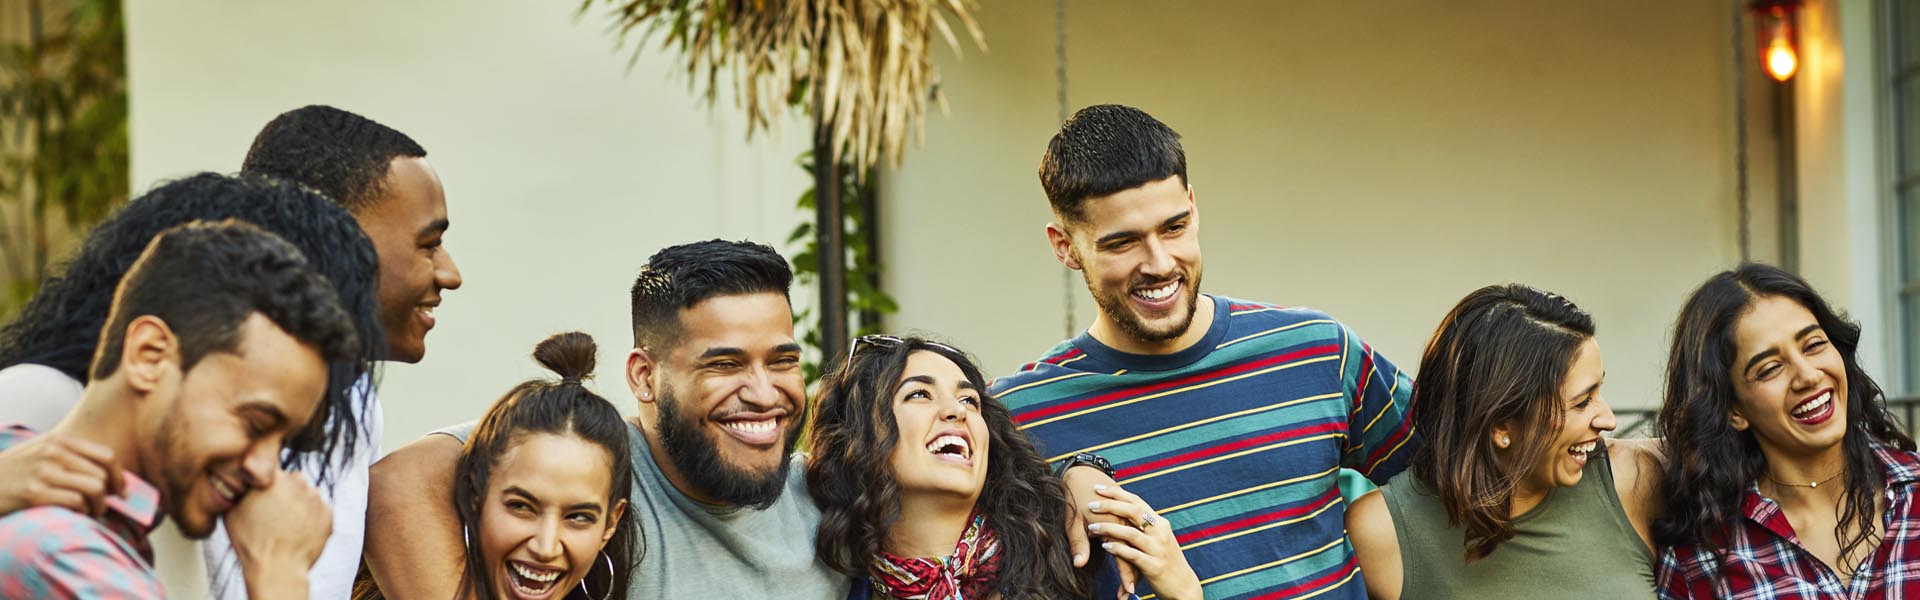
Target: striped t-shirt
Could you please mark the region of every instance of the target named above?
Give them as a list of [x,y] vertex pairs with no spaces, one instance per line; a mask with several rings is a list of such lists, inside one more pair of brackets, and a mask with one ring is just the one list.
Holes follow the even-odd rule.
[[1171,355],[1136,355],[1113,350],[1083,333],[992,385],[992,390],[1052,462],[1083,452],[1099,453],[1114,465],[1116,481],[1148,502],[1171,524],[1209,599],[1365,598],[1365,589],[1344,530],[1344,508],[1335,474],[1344,466],[1382,483],[1405,468],[1417,440],[1409,422],[1411,379],[1325,313],[1212,296],[1216,315],[1204,340]]

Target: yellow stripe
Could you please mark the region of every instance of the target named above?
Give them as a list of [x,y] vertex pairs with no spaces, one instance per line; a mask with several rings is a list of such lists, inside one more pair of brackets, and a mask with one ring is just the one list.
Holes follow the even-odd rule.
[[1237,452],[1150,473],[1118,482],[1124,486],[1140,481],[1201,466],[1268,450],[1324,439],[1345,437],[1345,433],[1331,433],[1286,441]]
[[1408,441],[1414,437],[1416,427],[1410,425],[1407,433],[1399,443],[1387,453],[1368,467],[1369,472],[1378,467],[1380,463],[1396,454]]
[[1359,569],[1353,569],[1346,578],[1315,591],[1311,593],[1296,597],[1291,600],[1303,600],[1317,596],[1337,588],[1351,580],[1355,575],[1359,573]]
[[1208,584],[1297,561],[1301,560],[1339,546],[1345,540],[1344,535],[1323,547],[1282,559],[1205,579],[1200,582],[1203,586]]
[[1052,457],[1046,458],[1047,462],[1058,461],[1082,452],[1094,452],[1114,446],[1204,425],[1219,421],[1286,407],[1316,400],[1323,400],[1340,396],[1340,393],[1331,393],[1286,401],[1266,406],[1249,409],[1175,426],[1077,450]]
[[1085,358],[1089,355],[1083,353],[1082,354],[1071,359],[1066,360],[1059,363],[1055,366],[1063,366]]
[[1263,307],[1259,308],[1234,312],[1230,312],[1230,316],[1237,316],[1261,312],[1282,310],[1278,307]]
[[1336,497],[1324,506],[1312,513],[1291,519],[1272,523],[1222,536],[1182,546],[1182,550],[1189,550],[1218,542],[1232,539],[1283,526],[1313,519],[1341,503],[1340,498]]
[[997,396],[1004,397],[1015,392],[1036,386],[1052,383],[1071,378],[1098,374],[1091,372],[1079,372],[1048,379],[1029,383],[1002,391]]
[[1316,320],[1306,321],[1251,334],[1222,343],[1216,346],[1216,350],[1251,339],[1307,325],[1323,323],[1333,323],[1333,321],[1328,319]]
[[1121,369],[1111,374],[1115,376],[1121,375],[1127,372],[1127,369]]
[[1083,410],[1038,421],[1022,426],[1022,430],[1116,407],[1124,406],[1143,401],[1226,383],[1294,367],[1332,360],[1333,356],[1324,356],[1271,367],[1257,371],[1215,380],[1135,398],[1130,400],[1102,405]]
[[1395,401],[1390,397],[1389,404],[1382,408],[1370,422],[1363,428],[1362,435],[1364,437],[1378,421],[1386,415],[1395,405]]
[[1258,491],[1328,476],[1338,471],[1339,466],[1322,472],[1247,488],[1185,503],[1156,511],[1159,515],[1165,515],[1188,508]]

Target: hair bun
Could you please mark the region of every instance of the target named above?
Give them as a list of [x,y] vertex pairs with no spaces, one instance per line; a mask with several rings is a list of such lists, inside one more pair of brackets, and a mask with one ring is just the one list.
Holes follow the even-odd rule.
[[533,351],[533,358],[548,369],[558,374],[564,382],[578,382],[591,377],[595,367],[597,348],[592,336],[582,332],[573,331],[555,334],[540,342]]

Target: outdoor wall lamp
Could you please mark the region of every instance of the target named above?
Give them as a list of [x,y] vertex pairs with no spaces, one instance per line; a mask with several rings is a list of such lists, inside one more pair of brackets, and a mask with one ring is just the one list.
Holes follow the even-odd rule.
[[1776,81],[1787,82],[1797,70],[1798,60],[1794,37],[1794,14],[1801,5],[1801,0],[1756,0],[1748,6],[1756,14],[1757,24],[1756,39],[1759,43],[1762,63],[1769,75]]

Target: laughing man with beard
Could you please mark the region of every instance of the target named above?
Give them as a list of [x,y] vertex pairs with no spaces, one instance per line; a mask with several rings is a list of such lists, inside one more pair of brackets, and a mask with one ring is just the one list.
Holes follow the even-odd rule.
[[1060,343],[1022,370],[993,382],[992,390],[1051,461],[1078,472],[1082,464],[1106,471],[1122,486],[1161,510],[1135,526],[1172,526],[1208,598],[1365,598],[1365,588],[1344,531],[1344,506],[1337,480],[1343,466],[1381,483],[1404,469],[1417,441],[1409,423],[1411,380],[1344,326],[1324,313],[1201,293],[1200,212],[1177,133],[1144,112],[1119,105],[1086,107],[1062,125],[1041,160],[1040,179],[1056,219],[1045,228],[1057,261],[1082,273],[1100,312],[1087,332]]
[[[629,430],[635,474],[630,504],[641,525],[639,564],[616,566],[632,572],[627,598],[845,598],[850,582],[814,559],[814,541],[819,512],[804,489],[803,464],[793,453],[804,418],[805,384],[788,296],[791,273],[784,258],[765,245],[717,240],[669,247],[653,255],[634,282],[631,295],[635,344],[627,360],[626,378],[640,409]],[[474,424],[441,430],[394,452],[374,466],[365,562],[386,598],[443,600],[454,596],[461,580],[462,533],[450,499],[452,477],[461,447]]]

